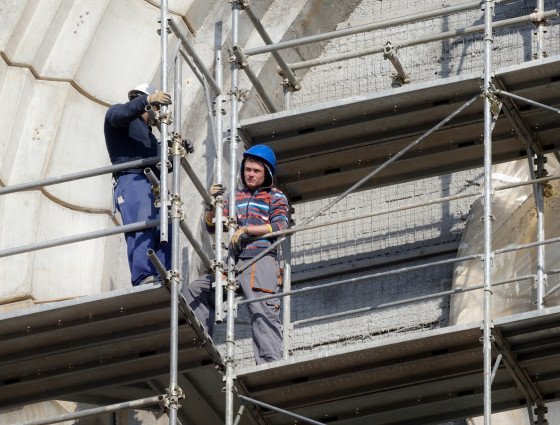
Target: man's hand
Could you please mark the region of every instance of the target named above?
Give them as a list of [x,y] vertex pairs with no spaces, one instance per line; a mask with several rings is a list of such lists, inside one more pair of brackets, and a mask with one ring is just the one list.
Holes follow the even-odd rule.
[[240,240],[242,239],[243,235],[248,234],[248,230],[249,230],[247,226],[242,226],[235,232],[231,239],[231,242],[232,246],[239,246],[240,244]]
[[171,97],[169,93],[162,91],[160,91],[155,93],[148,96],[147,101],[150,104],[164,105],[168,105],[171,104]]
[[214,211],[217,197],[223,195],[225,192],[225,187],[221,184],[213,184],[210,189],[209,193],[212,199],[210,203],[209,203],[205,201],[205,210],[208,211]]
[[226,189],[225,188],[222,184],[213,184],[210,189],[209,192],[210,196],[214,198],[218,196],[220,196],[224,194]]

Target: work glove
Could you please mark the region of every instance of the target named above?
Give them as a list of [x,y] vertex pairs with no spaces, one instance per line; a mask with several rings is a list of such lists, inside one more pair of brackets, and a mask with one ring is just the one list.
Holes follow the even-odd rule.
[[155,93],[148,96],[147,101],[150,104],[163,105],[167,105],[171,104],[171,97],[169,93],[163,91],[159,91]]
[[212,199],[212,201],[210,204],[206,204],[206,211],[212,211],[215,209],[216,199],[217,197],[222,195],[224,194],[226,189],[225,188],[222,184],[213,184],[210,189],[209,193]]
[[231,242],[232,246],[236,247],[240,247],[241,241],[247,237],[248,233],[248,228],[247,226],[243,226],[239,228],[238,228],[236,232],[232,235]]
[[215,198],[224,194],[226,189],[225,188],[222,184],[213,184],[210,189],[209,192],[210,196],[214,198]]

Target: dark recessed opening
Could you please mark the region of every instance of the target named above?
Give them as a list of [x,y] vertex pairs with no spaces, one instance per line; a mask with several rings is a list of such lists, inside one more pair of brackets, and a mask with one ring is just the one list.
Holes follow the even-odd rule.
[[431,351],[433,352],[431,354],[434,356],[445,354],[448,354],[449,352],[449,350],[444,348],[443,349]]
[[473,141],[470,141],[466,142],[458,143],[457,147],[458,146],[460,148],[471,146],[472,146],[476,143]]
[[520,105],[519,108],[520,111],[527,111],[531,109],[532,109],[532,105],[528,104],[522,104],[524,105]]
[[310,128],[306,129],[303,129],[299,130],[299,134],[304,134],[311,133],[315,131],[315,128]]
[[465,390],[467,391],[463,391],[457,392],[457,397],[460,397],[469,395],[473,395],[474,393],[474,391],[472,390]]
[[446,100],[441,100],[433,102],[432,105],[432,106],[436,106],[448,104],[450,103],[449,99],[444,99]]
[[15,378],[11,379],[8,379],[3,381],[3,384],[6,385],[17,383],[21,381],[20,378]]
[[307,377],[299,377],[301,378],[296,378],[292,380],[292,383],[296,384],[297,383],[301,383],[309,381],[309,378]]
[[337,173],[341,171],[340,168],[336,168],[332,169],[329,169],[324,171],[324,173],[325,175]]
[[303,199],[302,196],[292,196],[291,199],[292,202],[298,202],[302,200]]
[[155,349],[154,351],[148,351],[139,353],[139,357],[145,357],[152,356],[156,354],[156,353]]
[[550,81],[553,82],[560,81],[560,75],[558,76],[551,77]]

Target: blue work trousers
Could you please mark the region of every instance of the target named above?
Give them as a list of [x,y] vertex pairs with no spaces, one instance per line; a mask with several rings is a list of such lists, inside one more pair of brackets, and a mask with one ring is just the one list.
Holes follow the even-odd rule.
[[[122,174],[117,181],[114,194],[116,207],[121,214],[124,225],[159,218],[159,209],[155,207],[155,197],[151,189],[151,184],[144,174]],[[159,275],[147,254],[148,249],[153,249],[155,253],[167,271],[171,269],[171,241],[165,244],[160,243],[160,226],[150,228],[135,232],[129,232],[125,233],[132,285],[137,287],[146,277]]]

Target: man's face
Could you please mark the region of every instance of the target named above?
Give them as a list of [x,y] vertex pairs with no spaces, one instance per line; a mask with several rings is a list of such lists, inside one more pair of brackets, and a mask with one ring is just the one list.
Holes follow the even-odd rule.
[[266,170],[264,164],[261,162],[253,159],[247,156],[244,163],[244,170],[243,170],[245,182],[248,188],[253,191],[262,186],[265,180],[265,174]]

